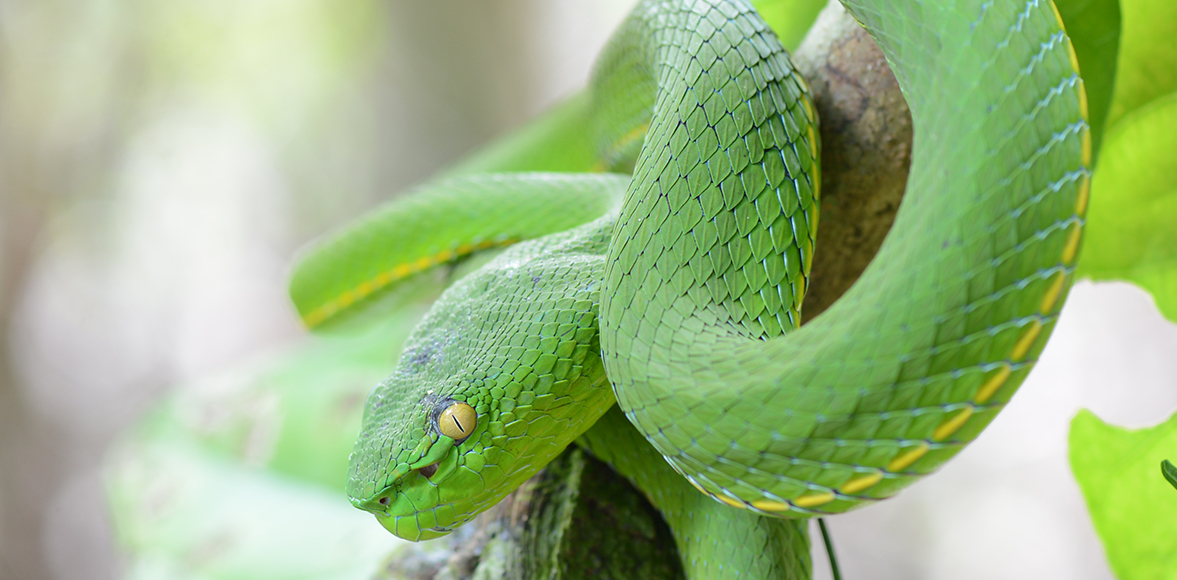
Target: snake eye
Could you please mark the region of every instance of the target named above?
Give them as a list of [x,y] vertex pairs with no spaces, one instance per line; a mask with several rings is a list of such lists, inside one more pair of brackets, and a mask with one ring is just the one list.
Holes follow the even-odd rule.
[[464,402],[455,401],[441,412],[437,420],[437,427],[440,433],[455,440],[459,443],[469,437],[477,425],[477,415],[474,409],[468,404]]

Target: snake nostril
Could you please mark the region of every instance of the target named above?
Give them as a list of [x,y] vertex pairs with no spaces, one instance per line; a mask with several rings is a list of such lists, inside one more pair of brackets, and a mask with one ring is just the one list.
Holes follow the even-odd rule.
[[384,496],[380,498],[379,497],[378,503],[383,506],[387,506],[390,502],[390,498],[388,496]]

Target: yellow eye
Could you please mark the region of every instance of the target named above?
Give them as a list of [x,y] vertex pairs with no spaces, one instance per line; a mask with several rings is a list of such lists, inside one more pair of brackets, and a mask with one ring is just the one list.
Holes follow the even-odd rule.
[[463,402],[454,402],[443,411],[438,418],[438,428],[441,434],[460,442],[470,436],[477,424],[477,416],[475,410],[469,405]]

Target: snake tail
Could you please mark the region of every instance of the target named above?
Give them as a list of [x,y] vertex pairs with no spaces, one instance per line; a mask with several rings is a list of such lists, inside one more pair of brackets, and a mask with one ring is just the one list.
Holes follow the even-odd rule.
[[446,178],[426,185],[383,206],[340,234],[326,238],[305,251],[290,283],[290,295],[305,325],[311,328],[326,326],[358,313],[367,313],[366,303],[374,303],[418,275],[479,252],[563,231],[596,219],[616,206],[629,178],[617,175],[571,174],[523,172],[468,175]]

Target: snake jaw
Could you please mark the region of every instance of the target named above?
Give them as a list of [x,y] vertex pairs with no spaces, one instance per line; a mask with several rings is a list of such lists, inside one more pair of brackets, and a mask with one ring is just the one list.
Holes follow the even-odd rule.
[[467,523],[469,519],[459,519],[451,525],[437,525],[429,527],[420,526],[416,514],[401,516],[377,516],[377,520],[383,527],[394,535],[403,539],[416,542],[439,538],[448,534],[458,527]]
[[[414,542],[438,538],[444,536],[473,519],[481,510],[473,509],[468,498],[455,501],[443,500],[437,482],[429,480],[422,471],[432,471],[433,475],[440,473],[443,479],[451,470],[434,463],[413,470],[405,477],[365,500],[350,498],[353,505],[373,514],[382,527],[398,537]],[[414,478],[413,474],[420,474],[421,478]]]

